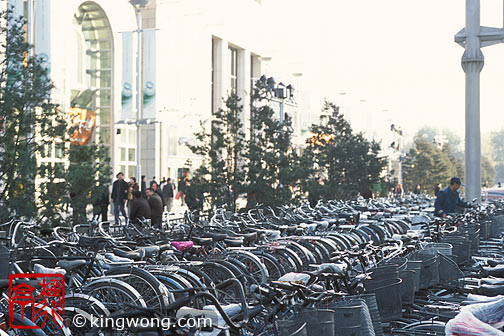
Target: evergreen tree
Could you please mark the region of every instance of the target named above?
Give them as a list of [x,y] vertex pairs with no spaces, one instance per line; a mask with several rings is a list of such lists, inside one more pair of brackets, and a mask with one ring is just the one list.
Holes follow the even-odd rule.
[[190,146],[191,150],[204,158],[204,162],[196,171],[194,176],[200,186],[193,185],[210,194],[210,201],[212,209],[216,206],[226,204],[229,210],[236,211],[236,201],[243,189],[245,178],[245,165],[244,160],[245,136],[240,118],[243,111],[243,105],[239,104],[241,100],[233,91],[225,101],[225,108],[217,110],[211,124],[211,133],[206,131],[204,123],[202,123],[202,131],[196,134],[199,144],[196,146]]
[[310,171],[326,178],[324,185],[315,187],[323,189],[322,193],[326,199],[347,199],[354,198],[363,188],[372,188],[373,185],[381,180],[381,175],[386,165],[386,159],[380,156],[380,145],[374,141],[370,142],[363,137],[362,133],[354,134],[349,123],[339,111],[339,107],[332,103],[326,101],[323,107],[319,125],[314,125],[310,128],[313,135],[309,140],[304,155],[304,163],[311,163]]
[[256,84],[251,98],[252,102],[251,111],[251,138],[249,143],[247,156],[248,162],[248,185],[247,189],[248,199],[248,207],[252,207],[256,204],[273,205],[291,204],[296,201],[294,191],[296,190],[303,173],[296,150],[291,140],[293,132],[292,123],[292,118],[285,114],[282,122],[275,116],[275,112],[270,105],[271,101],[267,84],[258,80]]
[[[47,71],[42,65],[42,60],[37,57],[28,57],[31,46],[25,42],[24,25],[24,18],[14,18],[11,11],[0,12],[0,34],[6,37],[0,53],[0,109],[0,120],[1,124],[0,141],[1,146],[0,157],[0,198],[7,207],[15,210],[20,214],[32,217],[41,214],[38,210],[42,210],[42,215],[54,216],[57,212],[57,206],[60,200],[60,190],[57,172],[58,168],[53,165],[37,165],[37,157],[43,157],[47,148],[51,148],[55,140],[64,141],[66,126],[64,115],[57,110],[57,106],[51,101],[51,90],[53,86],[47,75]],[[36,191],[36,182],[43,187]]]

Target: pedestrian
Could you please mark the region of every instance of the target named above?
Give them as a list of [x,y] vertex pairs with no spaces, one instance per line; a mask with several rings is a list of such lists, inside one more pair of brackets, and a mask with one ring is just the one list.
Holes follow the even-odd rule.
[[141,192],[143,197],[146,198],[146,188],[147,190],[146,183],[146,177],[147,176],[143,175],[141,177]]
[[162,190],[163,190],[163,188],[166,183],[166,179],[167,178],[163,177],[160,182],[159,185],[159,189]]
[[368,185],[361,190],[360,195],[361,196],[365,199],[368,200],[368,199],[372,199],[374,198],[373,193],[370,187]]
[[322,178],[318,176],[314,178],[314,181],[310,189],[308,197],[308,200],[311,208],[315,208],[315,207],[321,198],[323,185],[322,182]]
[[435,189],[434,193],[437,198],[439,192],[442,190],[442,186],[441,183],[438,183],[435,188]]
[[180,197],[181,203],[182,207],[183,206],[185,202],[186,192],[187,185],[186,183],[186,179],[187,178],[183,177],[179,179],[179,180],[177,188],[178,189],[177,198],[178,200]]
[[476,207],[476,205],[472,206],[469,202],[465,202],[461,200],[459,196],[458,189],[463,185],[461,179],[457,177],[453,177],[450,181],[450,185],[444,189],[439,192],[435,202],[435,215],[445,218],[447,214],[452,214],[456,213],[457,206],[467,208]]
[[498,182],[498,183],[497,187],[500,188],[502,187],[501,182]]
[[199,216],[199,211],[202,210],[203,206],[203,196],[200,190],[188,180],[185,184],[186,188],[186,192],[185,201],[189,210],[191,211],[195,211],[195,220],[198,220]]
[[94,212],[96,221],[100,221],[99,220],[101,216],[101,222],[105,222],[108,221],[108,214],[109,196],[110,198],[109,191],[109,187],[104,185],[98,193],[94,203]]
[[397,199],[398,198],[402,198],[404,194],[404,191],[402,185],[399,183],[398,183],[395,188],[394,193]]
[[156,183],[155,182],[152,186],[152,188],[157,195],[161,198],[163,206],[163,210],[165,205],[165,200],[161,190],[159,187],[160,186]]
[[413,192],[414,194],[419,195],[421,192],[421,188],[419,184],[418,183],[415,187],[415,188]]
[[161,198],[155,191],[153,188],[148,188],[146,191],[147,196],[147,200],[150,208],[151,214],[151,221],[152,225],[156,228],[161,228],[163,209],[163,204]]
[[151,189],[154,183],[157,183],[155,179],[155,176],[153,176],[151,181],[150,182],[150,187]]
[[172,183],[171,178],[168,178],[165,185],[163,186],[162,191],[163,196],[165,201],[166,208],[168,212],[171,212],[173,205],[173,204],[175,185]]
[[134,200],[133,198],[132,206],[130,210],[130,215],[129,217],[131,221],[137,222],[142,221],[145,219],[151,219],[151,211],[150,206],[146,198],[142,197],[141,191],[134,191],[133,194]]
[[128,184],[124,180],[124,174],[120,171],[116,176],[117,180],[113,184],[111,199],[111,201],[114,205],[114,211],[115,223],[118,224],[120,223],[119,218],[120,211],[126,220],[128,217],[124,207],[126,202],[128,198]]

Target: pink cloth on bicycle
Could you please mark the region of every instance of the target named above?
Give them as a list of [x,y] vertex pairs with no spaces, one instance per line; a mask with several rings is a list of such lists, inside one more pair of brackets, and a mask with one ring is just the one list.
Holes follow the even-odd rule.
[[195,244],[191,241],[187,241],[181,242],[177,241],[175,242],[171,242],[171,246],[175,247],[178,250],[182,252],[193,247],[194,245]]

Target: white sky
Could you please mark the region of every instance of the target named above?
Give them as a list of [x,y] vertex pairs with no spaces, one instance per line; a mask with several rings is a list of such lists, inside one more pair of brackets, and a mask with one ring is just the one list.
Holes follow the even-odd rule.
[[[460,64],[463,48],[454,42],[454,35],[465,25],[465,0],[309,0],[263,0],[263,5],[272,10],[270,21],[258,21],[271,27],[271,34],[277,37],[268,51],[273,59],[268,67],[269,74],[286,78],[291,72],[303,72],[300,87],[311,92],[311,108],[319,110],[324,96],[347,109],[352,116],[362,112],[361,118],[367,127],[377,125],[379,121],[390,120],[400,125],[410,136],[417,129],[425,125],[443,128],[448,127],[460,135],[464,135],[464,74]],[[504,128],[504,44],[484,48],[485,62],[481,79],[481,123],[482,133]],[[502,0],[482,0],[481,5],[481,25],[502,28],[503,16]]]

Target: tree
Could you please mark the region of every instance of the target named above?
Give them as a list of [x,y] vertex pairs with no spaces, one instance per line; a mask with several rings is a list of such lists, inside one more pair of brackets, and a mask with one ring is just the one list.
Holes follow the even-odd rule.
[[380,145],[374,141],[370,142],[363,137],[362,133],[354,134],[348,122],[339,111],[339,107],[326,101],[323,107],[319,125],[312,125],[311,130],[313,136],[309,139],[304,154],[304,162],[311,162],[311,171],[326,178],[326,182],[322,188],[324,197],[328,199],[349,199],[355,197],[363,188],[370,188],[379,181],[386,164],[386,159],[380,156]]
[[194,153],[200,155],[204,158],[203,164],[197,169],[194,175],[200,185],[195,187],[203,188],[204,191],[209,192],[211,207],[226,204],[229,210],[236,211],[236,202],[241,192],[242,193],[245,180],[245,164],[243,161],[245,155],[244,151],[245,145],[245,136],[240,118],[243,111],[243,105],[239,104],[241,100],[233,91],[225,101],[225,109],[220,109],[215,113],[211,125],[211,133],[207,132],[204,123],[202,123],[202,130],[196,134],[199,144],[195,146],[189,146]]
[[497,181],[504,181],[504,130],[499,130],[501,131],[491,133],[491,144],[492,158],[495,162],[495,175],[494,179]]
[[[64,139],[66,127],[64,116],[51,101],[50,93],[53,86],[39,56],[28,57],[31,46],[25,42],[24,27],[24,21],[23,17],[13,18],[11,10],[0,12],[0,35],[7,37],[0,53],[0,121],[2,125],[0,135],[1,150],[0,155],[0,198],[7,207],[23,215],[30,216],[35,216],[39,214],[39,209],[56,212],[59,190],[55,166],[37,165],[37,157],[43,156],[46,148],[52,145],[56,139]],[[37,176],[44,187],[36,191],[36,180]]]
[[293,132],[292,120],[286,113],[282,122],[275,116],[275,112],[270,105],[271,101],[267,85],[259,80],[256,84],[252,95],[251,120],[251,137],[247,151],[248,167],[247,181],[248,206],[251,207],[258,203],[266,205],[274,205],[291,204],[295,201],[293,192],[296,188],[303,173],[296,150],[291,140]]
[[[454,162],[454,158],[450,159],[449,155],[436,147],[433,143],[422,137],[417,137],[414,142],[414,145],[406,155],[403,166],[403,179],[406,190],[413,190],[416,184],[420,184],[423,190],[434,190],[434,186],[438,184],[447,185],[451,177],[457,175],[457,168]],[[445,150],[450,154],[448,145]]]

